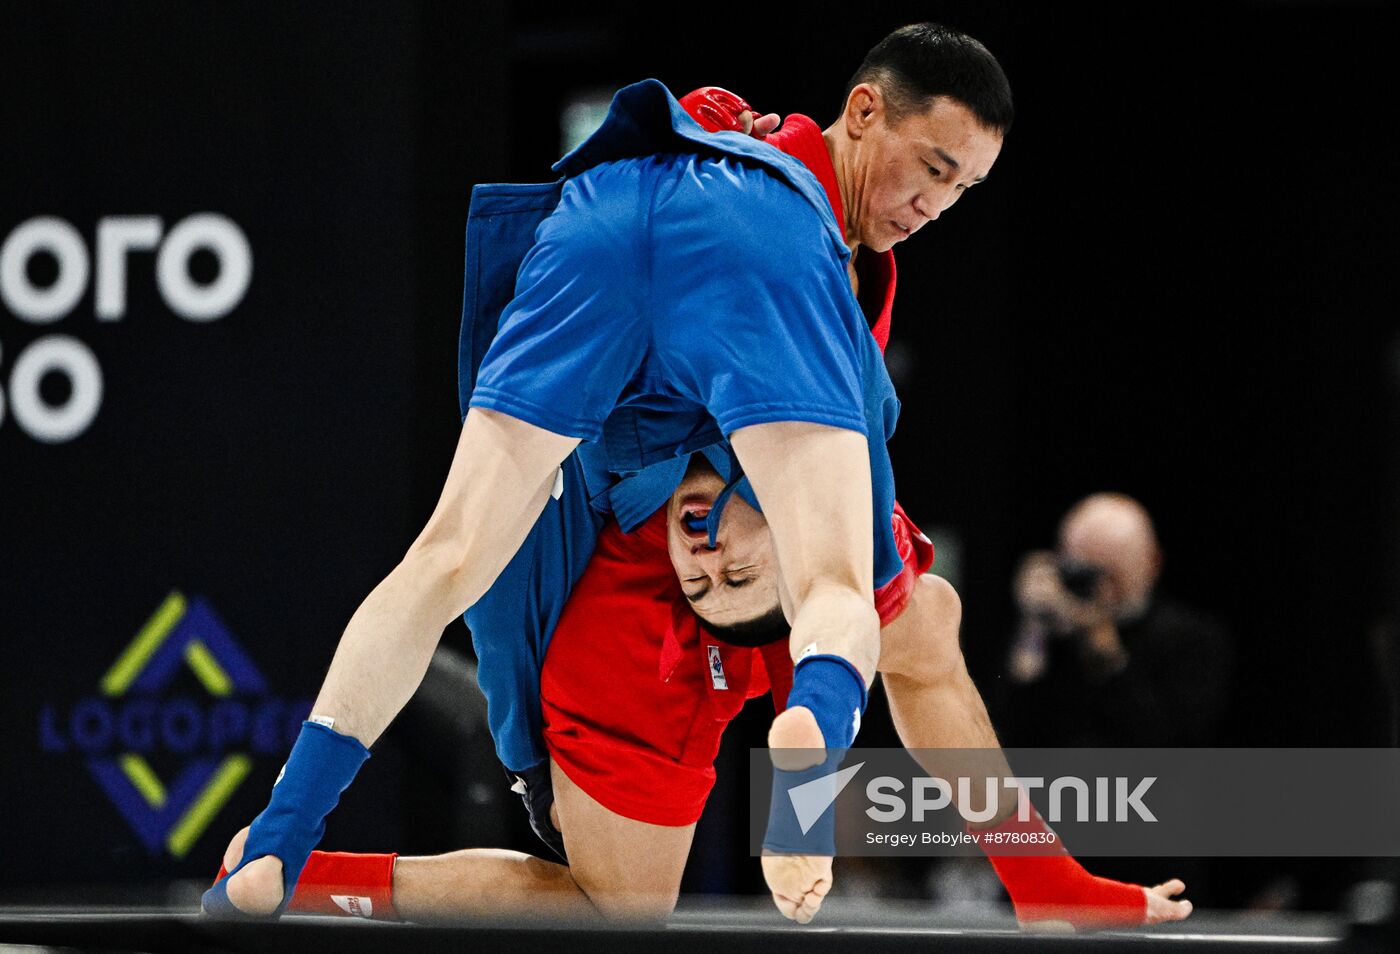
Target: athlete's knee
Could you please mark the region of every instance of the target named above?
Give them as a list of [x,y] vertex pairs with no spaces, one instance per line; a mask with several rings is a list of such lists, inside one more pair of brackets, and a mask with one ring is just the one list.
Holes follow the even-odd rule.
[[620,888],[615,885],[607,885],[593,882],[585,875],[581,877],[579,871],[573,871],[574,880],[600,915],[610,920],[654,922],[666,921],[673,912],[679,896],[679,884],[670,889],[647,885]]
[[948,678],[964,667],[959,635],[962,612],[961,600],[954,587],[944,578],[926,573],[918,580],[905,611],[882,634],[881,671],[925,682],[937,682]]
[[960,596],[952,585],[943,577],[929,573],[921,576],[916,589],[921,599],[927,600],[933,604],[933,610],[940,622],[940,627],[956,642],[962,615],[962,605]]
[[926,612],[929,623],[924,641],[925,652],[921,654],[924,661],[920,675],[927,680],[943,680],[964,666],[960,640],[962,609],[961,599],[955,588],[944,578],[931,574],[925,574],[920,579],[917,587],[921,599],[931,606]]

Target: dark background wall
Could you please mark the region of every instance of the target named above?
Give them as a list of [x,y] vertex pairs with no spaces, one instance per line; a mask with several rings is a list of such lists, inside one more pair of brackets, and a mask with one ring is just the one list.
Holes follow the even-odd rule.
[[[676,91],[719,83],[763,108],[833,119],[844,83],[870,45],[898,24],[933,17],[974,33],[1003,60],[1015,88],[1019,117],[991,180],[900,251],[893,368],[906,406],[893,449],[902,499],[915,518],[958,542],[966,651],[975,677],[994,693],[1012,623],[1008,581],[1021,552],[1049,544],[1062,511],[1085,492],[1113,488],[1139,496],[1157,517],[1167,556],[1166,586],[1225,617],[1240,639],[1240,664],[1224,741],[1252,745],[1366,745],[1392,742],[1368,632],[1397,610],[1400,538],[1396,426],[1400,346],[1391,295],[1396,187],[1381,140],[1390,123],[1392,9],[1365,3],[1060,4],[952,3],[811,8],[798,20],[761,8],[683,28],[656,6],[596,3],[570,12],[485,1],[468,5],[58,4],[16,9],[0,42],[0,241],[32,216],[61,216],[80,232],[92,257],[102,216],[160,215],[166,232],[189,214],[217,211],[242,227],[255,262],[248,292],[229,315],[200,324],[178,317],[159,296],[151,251],[129,255],[127,317],[98,320],[91,283],[72,313],[41,327],[0,306],[0,383],[33,342],[52,333],[78,338],[97,358],[106,385],[100,411],[79,438],[50,446],[23,433],[9,397],[0,426],[0,633],[6,649],[4,848],[52,858],[30,875],[39,881],[148,879],[205,872],[231,829],[259,806],[278,759],[266,753],[183,859],[144,851],[93,779],[87,760],[121,754],[115,735],[89,752],[44,750],[41,714],[68,719],[171,589],[205,597],[267,680],[266,698],[301,701],[313,695],[344,619],[412,538],[431,507],[455,441],[455,348],[464,217],[473,182],[542,180],[560,149],[559,112],[573,96],[655,75]],[[401,840],[393,744],[338,821],[344,844]],[[152,766],[169,779],[190,755],[154,745]],[[185,671],[160,697],[204,699]],[[54,281],[53,260],[30,262],[34,285]],[[196,282],[218,273],[206,254],[189,261]],[[66,382],[51,374],[43,399],[61,406]],[[103,832],[97,843],[66,836],[79,823]]]

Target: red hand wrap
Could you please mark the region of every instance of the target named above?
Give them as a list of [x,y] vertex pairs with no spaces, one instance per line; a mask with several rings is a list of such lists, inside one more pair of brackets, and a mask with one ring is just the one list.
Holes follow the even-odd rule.
[[719,87],[702,87],[680,98],[679,102],[689,115],[709,132],[728,131],[745,131],[738,117],[743,111],[753,112],[752,107],[740,97]]

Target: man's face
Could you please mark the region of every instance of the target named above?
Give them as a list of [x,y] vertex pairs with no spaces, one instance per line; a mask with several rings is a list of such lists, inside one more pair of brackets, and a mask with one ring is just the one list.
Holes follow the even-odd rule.
[[1152,532],[1144,514],[1133,506],[1112,502],[1106,502],[1079,512],[1067,520],[1061,531],[1060,552],[1067,559],[1099,568],[1102,574],[1097,591],[1097,599],[1116,619],[1138,617],[1146,610],[1160,567],[1160,555]]
[[668,502],[667,533],[669,553],[683,591],[697,615],[707,622],[726,625],[753,620],[779,606],[778,575],[771,537],[765,518],[735,494],[730,497],[723,508],[714,549],[709,549],[707,530],[687,527],[686,520],[704,521],[725,483],[699,454],[694,456],[688,473]]
[[863,83],[852,91],[843,120],[854,146],[847,209],[848,240],[857,241],[875,251],[886,251],[933,220],[989,174],[1003,144],[1001,135],[984,127],[964,104],[947,97],[936,97],[925,111],[909,114],[891,126],[883,97],[876,88]]

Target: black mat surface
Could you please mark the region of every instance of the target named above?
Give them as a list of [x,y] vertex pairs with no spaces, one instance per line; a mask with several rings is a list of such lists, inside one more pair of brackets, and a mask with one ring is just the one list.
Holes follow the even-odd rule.
[[1060,951],[1073,949],[1154,951],[1174,948],[1196,952],[1395,951],[1386,939],[1357,936],[1336,922],[1319,919],[1251,922],[1206,917],[1165,929],[1069,936],[1022,934],[1004,927],[962,926],[934,917],[870,911],[833,916],[827,923],[802,927],[784,924],[765,913],[742,911],[684,911],[665,927],[630,927],[566,924],[474,923],[448,927],[381,924],[348,919],[289,917],[275,923],[223,923],[189,913],[157,910],[0,910],[0,944],[19,944],[93,951],[185,952],[249,952],[255,954],[320,951],[355,952],[473,953],[551,950],[611,952],[615,954],[773,954],[778,951],[827,952],[925,952]]

